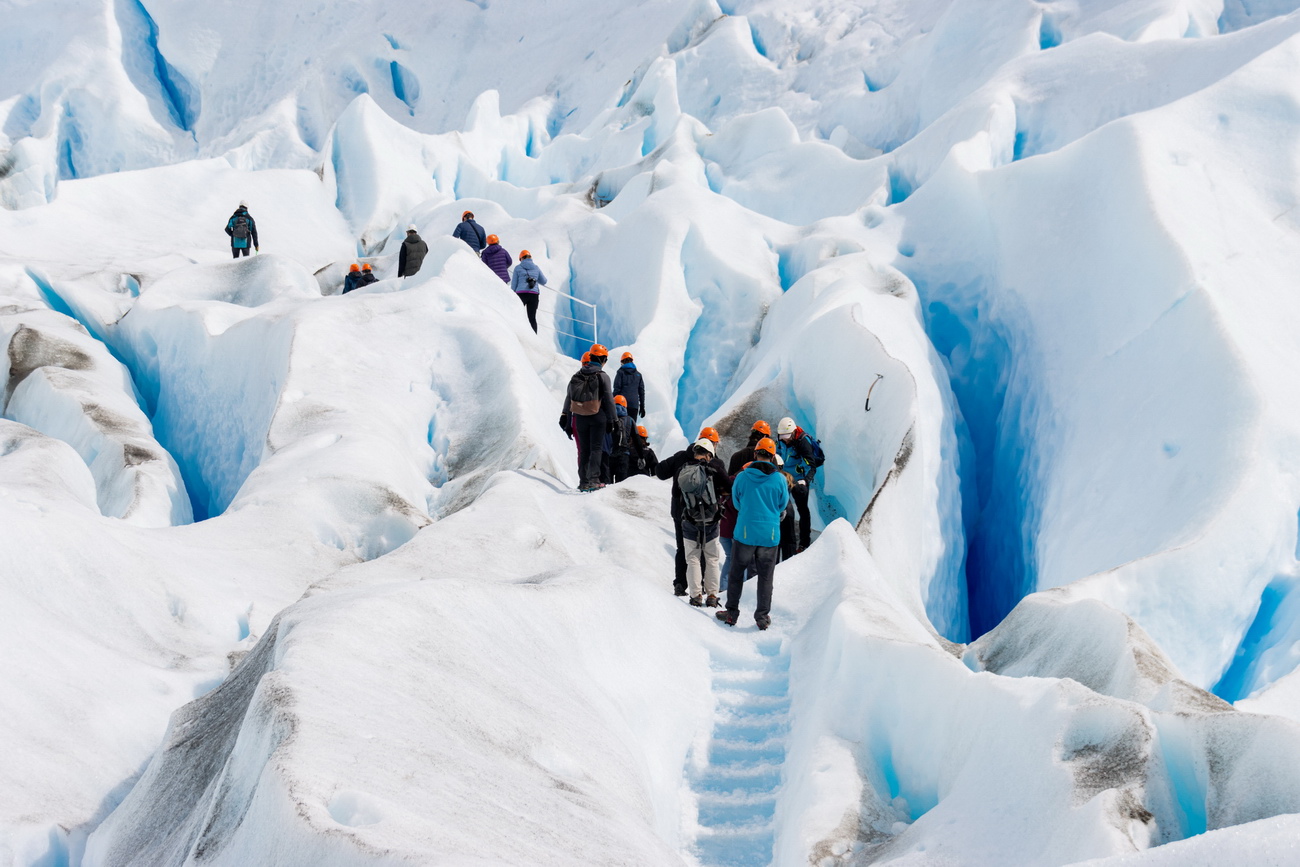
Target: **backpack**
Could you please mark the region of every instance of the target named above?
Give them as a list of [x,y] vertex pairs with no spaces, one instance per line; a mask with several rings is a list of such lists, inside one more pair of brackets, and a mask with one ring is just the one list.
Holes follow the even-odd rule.
[[249,238],[250,234],[250,226],[247,214],[239,214],[235,215],[232,237],[243,240]]
[[698,526],[706,526],[718,521],[722,511],[716,493],[712,477],[705,464],[693,460],[678,471],[677,480],[684,502],[683,518]]
[[823,466],[826,460],[826,455],[820,443],[820,441],[808,435],[807,439],[812,447],[813,453],[812,466],[814,469]]
[[567,392],[572,413],[583,416],[593,416],[601,411],[601,392],[600,371],[583,368],[578,371],[571,377]]

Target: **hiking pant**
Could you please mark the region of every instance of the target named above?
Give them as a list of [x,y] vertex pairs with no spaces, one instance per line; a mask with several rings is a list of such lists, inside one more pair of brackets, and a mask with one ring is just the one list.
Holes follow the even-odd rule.
[[811,543],[811,518],[809,508],[809,490],[808,483],[795,483],[791,491],[791,497],[795,505],[798,515],[798,550],[806,549]]
[[540,297],[538,293],[525,293],[521,292],[516,295],[526,308],[528,320],[532,330],[537,334],[538,328],[536,317]]
[[243,247],[236,247],[232,246],[232,258],[239,258],[241,255],[247,257],[251,255],[251,246]]
[[606,431],[606,423],[602,413],[590,416],[574,415],[576,438],[579,454],[579,477],[581,486],[594,486],[600,482],[604,438]]
[[631,474],[629,470],[630,462],[630,455],[626,452],[613,454],[612,461],[613,482],[621,482],[627,479]]
[[733,540],[728,579],[726,609],[732,614],[738,616],[744,576],[747,569],[752,568],[756,571],[758,599],[754,615],[756,621],[769,618],[770,614],[774,569],[777,561],[778,547],[758,547]]
[[793,557],[796,552],[796,543],[797,533],[795,519],[795,508],[790,504],[782,513],[779,525],[779,539],[780,559],[784,561]]
[[604,452],[602,446],[602,451],[600,473],[600,481],[607,485],[613,483],[612,456],[609,452]]
[[689,594],[692,598],[701,596],[702,592],[709,595],[718,596],[719,588],[721,547],[718,534],[718,524],[703,527],[699,527],[690,521],[682,520],[682,530],[685,548]]
[[685,592],[687,585],[687,572],[684,546],[681,509],[681,505],[674,505],[671,513],[675,527],[676,544],[674,589]]

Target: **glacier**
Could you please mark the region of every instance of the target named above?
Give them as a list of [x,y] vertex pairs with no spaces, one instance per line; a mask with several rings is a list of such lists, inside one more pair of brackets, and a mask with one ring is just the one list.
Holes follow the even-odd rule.
[[[690,0],[229,3],[214,7],[161,0],[0,0],[0,490],[0,756],[0,865],[270,864],[1005,865],[1299,864],[1300,764],[1300,299],[1300,3],[1295,0]],[[729,456],[757,418],[795,417],[828,451],[812,495],[816,542],[778,568],[771,630],[742,621],[731,631],[670,594],[674,543],[667,484],[643,477],[579,495],[573,447],[554,423],[575,359],[594,341],[634,354],[648,386],[645,425],[661,458],[712,424]],[[550,279],[534,335],[517,300],[451,231],[466,208],[515,255],[528,248]],[[240,199],[258,220],[261,251],[232,262],[222,227]],[[412,223],[431,248],[418,275],[397,277],[397,248]],[[361,260],[380,280],[341,296],[344,273]]]

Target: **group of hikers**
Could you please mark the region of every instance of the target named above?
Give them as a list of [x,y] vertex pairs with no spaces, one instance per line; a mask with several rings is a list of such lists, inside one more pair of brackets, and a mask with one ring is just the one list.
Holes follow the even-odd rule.
[[578,445],[579,491],[591,491],[640,473],[672,481],[671,513],[676,529],[674,592],[697,607],[719,608],[719,595],[725,588],[726,604],[715,616],[730,627],[737,622],[744,579],[756,578],[758,599],[754,617],[760,631],[770,626],[772,583],[776,563],[804,551],[811,543],[809,488],[826,457],[818,441],[787,416],[779,420],[774,441],[770,425],[763,420],[754,421],[746,444],[724,464],[717,452],[721,437],[713,427],[704,427],[693,444],[660,462],[654,457],[645,427],[631,428],[637,415],[645,416],[645,385],[630,353],[623,353],[620,369],[612,383],[603,369],[609,358],[606,347],[594,343],[568,384],[559,427]]
[[[517,265],[495,234],[488,234],[476,220],[473,213],[467,210],[462,213],[461,221],[452,232],[452,236],[463,241],[517,296],[525,308],[530,326],[536,334],[538,328],[536,316],[540,297],[540,286],[547,285],[547,279],[527,249],[520,251]],[[244,200],[229,219],[225,232],[229,236],[233,258],[250,255],[250,250],[260,250],[256,225]],[[409,224],[398,254],[397,277],[410,277],[418,272],[428,252],[428,245],[420,236],[416,225]],[[352,263],[345,278],[341,294],[346,294],[358,288],[378,281],[369,263]]]

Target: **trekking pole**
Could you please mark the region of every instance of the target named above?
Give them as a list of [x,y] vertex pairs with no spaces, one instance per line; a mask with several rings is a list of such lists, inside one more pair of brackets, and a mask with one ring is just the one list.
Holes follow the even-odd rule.
[[870,403],[871,395],[879,381],[884,378],[882,374],[877,374],[875,379],[869,388],[864,408],[868,413],[870,410]]

